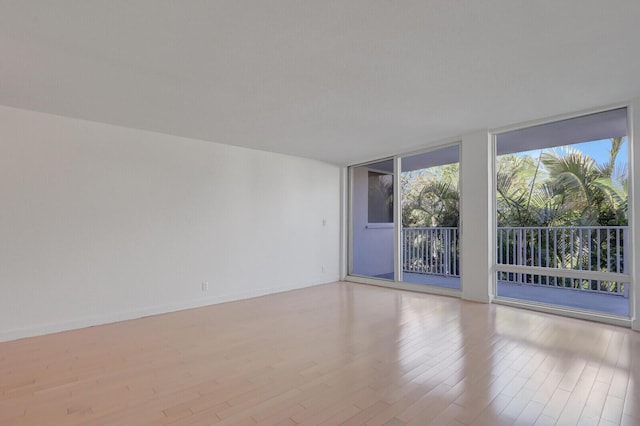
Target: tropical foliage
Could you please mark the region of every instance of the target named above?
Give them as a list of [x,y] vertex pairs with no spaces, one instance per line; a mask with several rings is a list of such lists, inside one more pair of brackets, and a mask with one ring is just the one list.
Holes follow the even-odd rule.
[[459,222],[460,201],[459,182],[459,165],[455,163],[401,174],[402,206],[402,221],[403,227],[457,227]]
[[[600,164],[588,155],[570,147],[540,151],[537,156],[510,154],[497,157],[496,168],[497,216],[498,226],[600,226],[627,225],[627,166],[618,166],[617,162],[624,138],[610,139],[609,159]],[[450,164],[402,174],[402,223],[404,227],[458,226],[460,205],[458,164]]]
[[[533,265],[537,262],[538,266],[619,272],[624,267],[623,232],[601,226],[627,226],[627,195],[628,185],[626,164],[619,165],[617,161],[624,143],[624,138],[612,138],[610,142],[608,159],[599,164],[590,156],[569,146],[538,151],[536,155],[510,154],[496,157],[496,195],[498,228],[508,236],[500,239],[498,250],[501,261],[508,264]],[[452,164],[402,174],[402,227],[458,227],[460,199],[458,184],[458,164]],[[619,291],[618,283],[527,275],[524,281],[558,286],[610,291]],[[516,237],[522,239],[526,230],[516,232],[512,229],[524,227],[551,227],[562,230],[558,235],[535,230],[518,245],[519,251],[514,251]],[[404,244],[423,244],[415,239]]]
[[617,166],[616,162],[623,142],[623,138],[615,138],[610,140],[609,159],[600,165],[590,156],[568,146],[557,150],[542,150],[537,158],[509,155],[498,157],[496,178],[498,226],[594,226],[627,225],[627,168]]

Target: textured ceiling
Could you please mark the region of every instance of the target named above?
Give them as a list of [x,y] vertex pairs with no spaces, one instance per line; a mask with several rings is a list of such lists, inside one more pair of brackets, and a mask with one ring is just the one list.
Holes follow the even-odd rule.
[[313,158],[341,165],[417,148],[483,128],[497,127],[626,100],[640,95],[640,24],[640,1],[525,0],[440,0],[401,1],[381,0],[245,0],[211,1],[180,0],[0,1],[0,104],[84,119]]

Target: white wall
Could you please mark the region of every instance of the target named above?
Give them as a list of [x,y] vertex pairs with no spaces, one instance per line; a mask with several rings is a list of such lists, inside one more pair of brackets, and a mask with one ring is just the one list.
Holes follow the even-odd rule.
[[375,276],[394,272],[394,227],[367,227],[368,223],[368,168],[363,166],[353,168],[352,224],[353,232],[353,274]]
[[[0,106],[0,341],[247,297],[338,280],[340,168],[310,160],[9,108]],[[208,281],[210,290],[203,292],[201,282]]]

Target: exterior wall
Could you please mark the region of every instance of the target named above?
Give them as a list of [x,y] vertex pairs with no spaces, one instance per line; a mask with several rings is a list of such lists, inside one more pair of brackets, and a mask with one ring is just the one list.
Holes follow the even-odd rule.
[[9,108],[0,106],[0,286],[0,341],[260,295],[334,281],[339,278],[340,168],[310,160]]
[[367,166],[353,168],[352,222],[353,236],[353,274],[372,276],[393,273],[394,269],[394,227],[367,227],[368,223],[368,171]]

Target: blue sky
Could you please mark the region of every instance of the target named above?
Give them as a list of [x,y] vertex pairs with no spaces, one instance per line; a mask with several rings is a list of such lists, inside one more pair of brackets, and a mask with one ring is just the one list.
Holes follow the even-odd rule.
[[[610,139],[600,140],[587,142],[569,145],[571,148],[576,149],[591,156],[599,165],[607,161],[609,157]],[[616,161],[616,165],[621,166],[627,165],[628,161],[628,138],[625,137]],[[542,150],[532,150],[516,153],[516,155],[521,156],[529,155],[530,157],[537,158]],[[559,150],[564,147],[557,147],[555,148],[548,148],[545,150]]]

